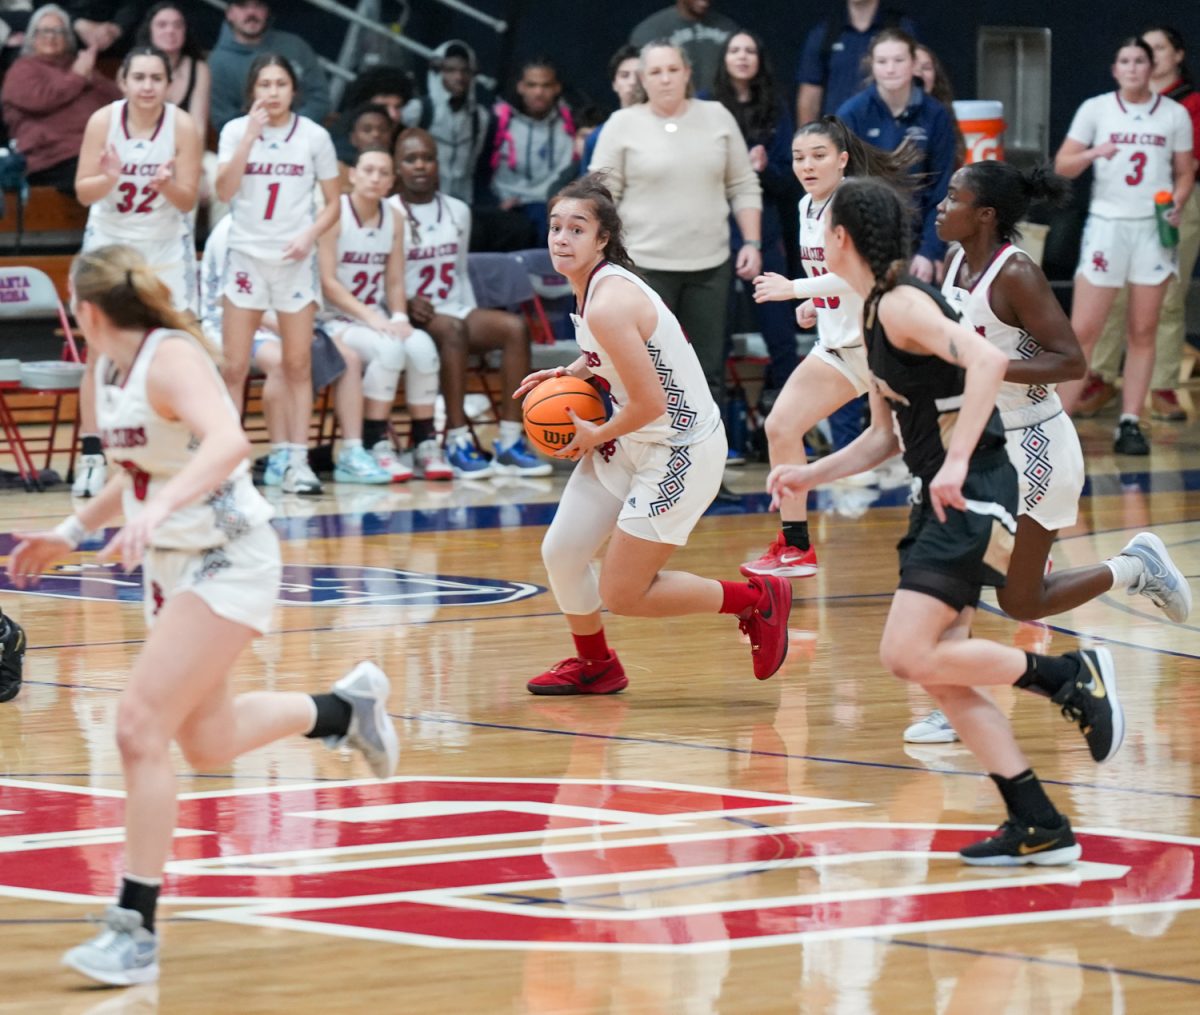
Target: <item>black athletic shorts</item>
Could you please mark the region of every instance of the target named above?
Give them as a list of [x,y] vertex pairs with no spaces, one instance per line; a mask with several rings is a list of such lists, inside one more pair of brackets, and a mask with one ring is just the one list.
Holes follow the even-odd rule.
[[900,588],[927,594],[958,610],[978,605],[982,586],[1003,587],[1015,536],[1018,505],[1018,477],[1003,448],[978,461],[972,461],[962,490],[969,507],[966,512],[946,508],[946,522],[939,522],[922,488],[912,508],[908,532],[898,544],[900,567]]

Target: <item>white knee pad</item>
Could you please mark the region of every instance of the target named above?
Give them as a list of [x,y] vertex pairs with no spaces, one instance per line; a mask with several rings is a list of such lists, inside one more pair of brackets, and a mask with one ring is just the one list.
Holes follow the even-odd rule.
[[406,400],[409,405],[431,405],[436,401],[439,391],[439,380],[440,360],[434,340],[424,331],[416,330],[405,342],[407,361],[407,370],[405,378],[406,392]]
[[[602,608],[597,571],[592,561],[592,547],[580,545],[580,540],[573,539],[569,524],[557,525],[552,523],[543,540],[542,555],[551,588],[560,609],[564,614],[587,615],[598,611]],[[561,509],[555,520],[562,518]]]
[[394,400],[400,376],[405,364],[405,342],[380,333],[364,325],[355,323],[348,325],[338,334],[338,338],[357,353],[365,365],[363,377],[363,393],[365,398],[376,401],[390,402]]

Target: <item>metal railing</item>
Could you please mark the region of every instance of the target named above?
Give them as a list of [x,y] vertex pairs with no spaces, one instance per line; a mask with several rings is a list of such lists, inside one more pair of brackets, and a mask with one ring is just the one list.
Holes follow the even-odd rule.
[[[371,19],[332,0],[302,0],[310,5],[344,20],[356,29],[370,32],[383,37],[395,44],[428,60],[434,57],[434,50]],[[444,6],[475,19],[500,34],[505,33],[509,27],[506,21],[492,17],[459,0],[433,0]],[[340,64],[318,55],[319,63],[326,71],[342,81],[352,81],[357,74]],[[495,79],[479,73],[477,80],[487,88],[495,88]],[[210,6],[223,11],[229,6],[224,0],[203,0]]]

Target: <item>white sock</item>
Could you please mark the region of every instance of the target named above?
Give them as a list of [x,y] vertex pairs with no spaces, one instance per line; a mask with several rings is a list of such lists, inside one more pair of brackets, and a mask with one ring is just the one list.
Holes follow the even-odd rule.
[[448,446],[458,443],[470,443],[470,429],[466,426],[451,428],[446,430],[445,443]]
[[290,450],[290,445],[284,441],[284,443],[271,444],[270,456],[287,455]]
[[1137,414],[1129,413],[1122,413],[1119,419],[1119,423],[1123,423],[1127,421],[1130,421],[1136,424],[1140,422],[1140,418]]
[[522,423],[518,421],[506,420],[499,420],[499,442],[502,447],[506,448],[510,447],[520,439],[524,433],[524,428]]
[[349,439],[343,438],[342,443],[342,448],[343,452],[363,447],[363,443],[361,439]]
[[308,462],[308,449],[306,445],[288,444],[289,452],[289,463],[295,465],[306,465]]
[[1114,579],[1113,588],[1129,591],[1135,589],[1139,579],[1144,572],[1144,563],[1141,558],[1133,555],[1121,554],[1108,559],[1103,562],[1112,571]]

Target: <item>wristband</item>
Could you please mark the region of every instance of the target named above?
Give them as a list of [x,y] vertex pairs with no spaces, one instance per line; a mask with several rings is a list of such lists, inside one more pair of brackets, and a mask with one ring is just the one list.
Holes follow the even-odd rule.
[[393,323],[409,323],[409,318],[407,314],[403,312],[396,312],[391,314],[390,321]]
[[743,246],[747,246],[760,251],[762,248],[762,244],[760,240],[753,240],[745,239],[743,242]]
[[52,531],[67,542],[73,551],[87,537],[87,530],[76,515],[72,514],[57,525]]

